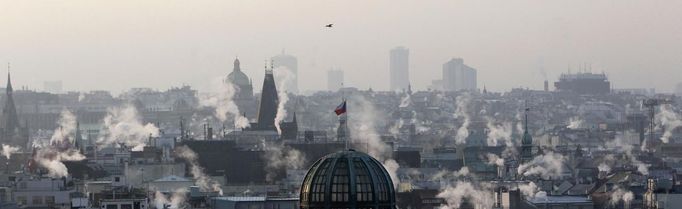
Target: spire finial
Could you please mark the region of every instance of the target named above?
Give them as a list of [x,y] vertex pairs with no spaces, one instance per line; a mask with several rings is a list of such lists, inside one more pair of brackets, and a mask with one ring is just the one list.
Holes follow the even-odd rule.
[[524,126],[524,130],[527,134],[528,132],[528,113],[530,110],[530,108],[528,106],[528,102],[526,99],[525,104],[525,113]]

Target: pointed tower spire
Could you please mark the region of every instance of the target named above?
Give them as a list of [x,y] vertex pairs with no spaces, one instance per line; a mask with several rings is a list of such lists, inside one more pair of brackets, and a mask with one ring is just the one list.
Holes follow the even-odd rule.
[[[20,127],[20,123],[13,98],[12,94],[13,90],[11,82],[10,70],[10,66],[8,62],[8,72],[6,93],[5,102],[4,106],[2,110],[2,114],[0,117],[0,124],[4,130],[4,137],[11,138],[18,135]],[[20,145],[19,143],[14,145]]]
[[11,93],[13,90],[11,83],[10,65],[10,64],[9,62],[8,64],[7,81],[7,85],[6,90],[8,94],[12,94]]
[[522,138],[522,142],[521,159],[523,163],[531,161],[533,158],[533,152],[532,154],[533,146],[533,140],[528,128],[528,113],[530,109],[527,104],[526,100],[524,119],[524,132]]

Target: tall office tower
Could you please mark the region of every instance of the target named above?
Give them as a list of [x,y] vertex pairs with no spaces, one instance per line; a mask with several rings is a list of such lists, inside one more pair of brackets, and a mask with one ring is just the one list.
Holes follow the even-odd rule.
[[289,70],[290,70],[293,75],[293,77],[291,81],[286,85],[288,86],[279,86],[288,92],[293,93],[298,93],[298,65],[297,58],[291,55],[286,54],[283,50],[282,54],[272,57],[272,61],[275,67],[281,67],[281,66],[285,67]]
[[389,65],[390,75],[390,91],[403,90],[407,90],[409,83],[409,49],[402,47],[396,47],[390,51],[390,61]]
[[475,90],[477,87],[477,74],[476,69],[472,68],[468,66],[463,63],[463,59],[459,58],[454,58],[444,64],[443,65],[443,90],[447,91],[470,90]]
[[336,69],[337,70],[332,69],[327,72],[327,76],[328,88],[329,91],[337,91],[341,88],[343,87],[344,77],[344,73],[342,70]]

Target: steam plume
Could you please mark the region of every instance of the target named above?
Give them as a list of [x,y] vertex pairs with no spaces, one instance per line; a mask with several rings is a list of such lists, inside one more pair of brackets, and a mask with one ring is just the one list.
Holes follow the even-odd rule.
[[176,156],[184,160],[190,164],[190,171],[192,175],[195,179],[197,185],[204,191],[211,191],[218,192],[222,197],[223,191],[220,184],[205,174],[203,168],[199,165],[198,161],[198,157],[195,152],[185,145],[185,146],[176,147],[175,150]]
[[122,144],[132,148],[137,151],[140,150],[145,146],[145,141],[149,136],[156,137],[159,133],[159,129],[154,125],[150,123],[144,124],[140,121],[137,110],[131,105],[127,105],[121,109],[120,107],[110,108],[105,117],[103,123],[103,134],[98,138],[97,142],[99,145],[106,146],[114,144]]
[[538,175],[545,179],[550,179],[560,177],[563,171],[563,167],[565,159],[563,155],[557,153],[549,152],[545,154],[540,156],[536,156],[532,161],[522,164],[518,168],[518,173],[525,176]]
[[65,109],[60,113],[60,117],[57,122],[59,127],[54,132],[49,142],[52,144],[73,143],[71,141],[76,139],[69,136],[75,135],[77,123],[76,117],[73,113]]
[[80,161],[85,159],[85,156],[80,153],[80,150],[73,146],[71,138],[76,138],[74,137],[76,126],[76,118],[69,110],[63,110],[60,115],[60,117],[57,122],[59,127],[54,132],[49,143],[38,141],[34,142],[35,155],[33,159],[38,165],[44,168],[48,171],[48,176],[55,178],[59,178],[68,176],[68,170],[63,162],[68,161]]
[[18,147],[14,147],[10,145],[8,145],[2,144],[2,147],[1,154],[7,158],[9,160],[12,154],[16,153],[21,149]]
[[617,204],[622,200],[624,203],[626,208],[629,207],[629,206],[631,202],[634,198],[634,196],[633,192],[618,187],[613,191],[610,196],[610,201],[609,201],[612,206],[614,206]]
[[663,105],[660,109],[661,111],[657,113],[655,117],[658,122],[659,126],[665,130],[661,138],[664,143],[669,143],[672,136],[675,129],[682,127],[682,117],[674,112],[668,105]]
[[273,181],[276,176],[278,170],[283,169],[302,169],[306,161],[304,154],[298,150],[290,147],[279,144],[272,143],[264,145],[264,157],[266,160],[266,181]]
[[171,196],[170,199],[165,195],[159,191],[156,191],[153,202],[157,209],[166,209],[164,208],[173,209],[180,209],[185,208],[184,204],[186,201],[186,196],[188,192],[186,188],[181,188],[174,191]]
[[456,100],[457,107],[456,110],[455,117],[463,119],[462,125],[457,131],[455,139],[457,144],[463,144],[466,142],[466,138],[469,136],[469,132],[468,127],[471,121],[471,119],[468,110],[468,106],[471,101],[471,96],[467,93],[457,97]]
[[227,79],[223,80],[219,79],[214,79],[211,83],[211,90],[214,92],[203,96],[199,97],[199,105],[202,107],[212,107],[214,110],[214,116],[222,122],[225,122],[230,116],[233,117],[235,127],[240,128],[245,128],[249,126],[249,120],[241,114],[239,109],[234,101],[234,97],[238,91],[238,88]]
[[279,102],[277,112],[275,119],[275,125],[278,132],[281,136],[281,129],[280,125],[287,115],[287,112],[285,106],[289,99],[288,91],[288,87],[293,80],[294,80],[295,76],[287,67],[281,66],[273,70],[273,75],[276,81],[280,84],[278,88],[278,94]]

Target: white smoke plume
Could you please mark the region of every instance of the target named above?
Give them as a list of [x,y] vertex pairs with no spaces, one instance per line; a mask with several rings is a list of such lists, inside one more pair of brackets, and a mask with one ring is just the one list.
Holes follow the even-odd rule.
[[209,191],[218,192],[222,197],[223,191],[220,184],[216,181],[212,179],[207,175],[204,172],[203,168],[199,165],[198,158],[197,154],[195,152],[185,145],[185,146],[176,147],[175,152],[176,156],[180,158],[185,160],[186,162],[190,164],[190,171],[195,180],[197,185],[204,191]]
[[406,96],[401,99],[401,103],[400,103],[399,107],[402,108],[408,107],[411,103],[411,96],[410,94],[406,94]]
[[511,123],[495,124],[493,119],[489,117],[486,117],[487,123],[488,134],[487,135],[487,142],[488,146],[497,146],[502,143],[509,148],[514,146],[512,139],[512,135],[513,129]]
[[266,160],[266,164],[265,168],[266,172],[266,180],[270,182],[273,181],[277,174],[277,171],[281,169],[303,169],[306,159],[304,154],[298,150],[290,147],[279,144],[273,143],[263,145],[265,151],[263,156]]
[[604,163],[600,163],[598,166],[598,170],[601,172],[609,173],[611,170],[611,168],[608,164]]
[[626,208],[628,208],[631,202],[634,198],[634,196],[633,192],[617,187],[616,190],[612,191],[611,195],[610,196],[610,204],[613,206],[617,205],[620,201],[623,201]]
[[461,127],[457,131],[455,138],[457,144],[462,144],[466,143],[466,139],[469,135],[469,131],[468,128],[470,124],[471,120],[471,116],[469,114],[468,107],[471,101],[471,96],[467,93],[466,93],[456,97],[456,102],[457,106],[455,114],[455,118],[461,118],[463,121]]
[[350,101],[353,108],[353,117],[350,117],[349,127],[351,130],[351,135],[353,140],[360,144],[366,143],[367,154],[375,158],[385,166],[391,166],[391,170],[387,169],[387,170],[392,178],[394,185],[398,185],[400,180],[396,172],[400,166],[392,159],[392,148],[381,140],[380,136],[376,129],[376,125],[381,119],[380,115],[371,101],[362,96],[354,96]]
[[526,176],[538,175],[545,179],[551,179],[560,177],[562,175],[565,158],[564,156],[557,153],[549,152],[540,156],[536,156],[532,161],[522,164],[518,168],[518,174]]
[[0,153],[6,158],[9,160],[10,159],[12,154],[17,153],[20,149],[19,147],[15,147],[10,145],[2,144],[2,149]]
[[488,164],[493,165],[500,166],[504,166],[505,161],[504,159],[499,157],[498,155],[490,153],[486,153],[488,154],[486,156],[488,160]]
[[54,144],[73,143],[73,141],[76,138],[71,136],[75,135],[77,124],[76,116],[68,110],[64,109],[60,114],[60,117],[57,122],[58,123],[58,127],[54,132],[50,140],[50,144]]
[[53,178],[59,178],[68,176],[68,170],[63,162],[68,161],[80,161],[85,159],[85,156],[81,154],[79,150],[71,148],[65,149],[67,150],[62,150],[52,146],[43,147],[42,148],[36,147],[36,154],[34,158],[33,158],[36,163],[48,171],[47,175]]
[[367,153],[382,162],[391,157],[391,147],[381,140],[380,135],[376,129],[377,123],[382,120],[379,112],[375,109],[375,105],[370,101],[362,96],[354,96],[349,102],[353,112],[349,114],[349,125],[351,135],[353,141],[361,145],[360,149],[366,149]]
[[127,106],[110,108],[107,113],[103,121],[103,125],[102,132],[103,132],[97,140],[97,144],[100,146],[117,145],[124,145],[128,147],[133,147],[133,150],[138,151],[143,149],[149,136],[156,137],[159,133],[159,129],[154,125],[150,123],[144,124],[142,123],[134,106],[130,105],[125,105]]
[[210,107],[214,109],[214,116],[222,122],[227,121],[229,117],[233,117],[235,127],[240,128],[245,128],[250,125],[248,119],[241,114],[239,109],[234,100],[234,98],[238,91],[238,88],[227,79],[213,79],[211,82],[211,91],[213,92],[199,97],[199,105],[202,107]]
[[682,116],[679,115],[672,110],[669,105],[662,105],[659,112],[656,114],[655,118],[657,122],[658,126],[664,130],[663,134],[661,138],[662,142],[669,143],[672,136],[675,129],[682,127]]
[[579,117],[571,117],[569,120],[569,126],[568,124],[567,128],[572,129],[578,129],[583,127],[584,121]]
[[48,172],[48,176],[55,178],[59,178],[68,176],[68,170],[66,166],[63,162],[68,161],[80,161],[85,159],[84,155],[80,153],[80,150],[73,146],[72,139],[75,139],[76,125],[76,116],[67,110],[63,110],[57,122],[59,127],[54,132],[49,142],[41,141],[35,141],[33,143],[35,155],[33,159],[40,167],[45,168]]
[[494,202],[494,198],[492,190],[492,186],[488,184],[482,184],[474,183],[466,181],[458,181],[453,185],[449,185],[445,187],[445,189],[441,190],[437,196],[438,198],[442,198],[445,200],[446,204],[440,206],[440,209],[459,209],[465,201],[470,204],[475,208],[492,208]]
[[618,133],[612,141],[607,141],[605,144],[607,149],[616,151],[625,155],[625,156],[632,166],[636,167],[638,172],[644,175],[649,175],[648,165],[638,160],[636,155],[633,153],[634,147],[632,144],[625,142],[625,138],[622,133]]
[[399,165],[396,161],[392,159],[388,159],[383,162],[383,165],[389,174],[393,182],[394,186],[394,188],[397,188],[400,181],[399,177],[397,175],[397,170],[398,170],[400,166]]
[[173,209],[181,209],[185,208],[186,196],[188,192],[186,188],[181,188],[176,190],[171,194],[170,199],[165,195],[159,191],[156,191],[153,201],[156,208],[159,209],[166,209],[164,208]]
[[539,190],[537,186],[534,182],[530,182],[526,184],[519,184],[518,187],[522,194],[527,198],[534,198],[538,194]]
[[273,75],[275,79],[277,85],[278,82],[279,84],[278,88],[277,86],[279,102],[275,119],[274,123],[279,134],[281,135],[281,130],[280,125],[287,116],[287,111],[285,106],[289,99],[288,91],[287,87],[294,81],[295,76],[287,67],[281,66],[273,70]]

